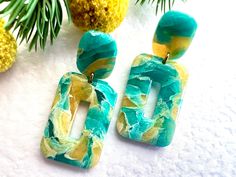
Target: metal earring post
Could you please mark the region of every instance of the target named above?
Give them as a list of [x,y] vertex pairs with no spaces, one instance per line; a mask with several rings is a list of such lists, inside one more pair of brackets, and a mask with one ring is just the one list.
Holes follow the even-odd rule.
[[165,58],[162,62],[163,64],[167,64],[166,63],[170,56],[170,53],[168,52],[166,57]]
[[90,83],[92,83],[94,78],[94,73],[91,73],[89,78],[88,81]]

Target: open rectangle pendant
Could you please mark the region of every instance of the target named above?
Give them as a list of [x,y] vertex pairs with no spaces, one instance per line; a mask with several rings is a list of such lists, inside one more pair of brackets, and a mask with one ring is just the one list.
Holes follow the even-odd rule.
[[[89,168],[94,166],[99,160],[102,150],[104,137],[107,132],[110,122],[117,95],[107,82],[100,80],[95,80],[90,84],[86,76],[85,75],[71,72],[64,75],[60,81],[54,101],[51,110],[46,128],[45,127],[44,135],[41,142],[41,150],[44,156],[47,158],[83,168]],[[74,138],[70,136],[72,126],[78,105],[82,101],[90,103],[90,104],[85,122],[84,127],[79,138]]]
[[[175,62],[171,61],[165,64],[162,63],[163,59],[147,54],[141,54],[133,62],[128,81],[124,97],[123,98],[122,105],[117,123],[117,129],[120,135],[129,139],[161,147],[169,145],[171,143],[175,129],[175,123],[181,102],[182,93],[188,77],[186,70],[180,65]],[[144,116],[144,106],[146,105],[151,86],[154,83],[160,83],[160,90],[153,114],[151,118]]]

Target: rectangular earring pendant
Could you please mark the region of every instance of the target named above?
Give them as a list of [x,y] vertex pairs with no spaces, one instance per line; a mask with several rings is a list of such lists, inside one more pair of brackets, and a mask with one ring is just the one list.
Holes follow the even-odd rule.
[[[90,168],[97,164],[100,157],[103,145],[104,136],[106,135],[110,122],[117,95],[111,87],[105,81],[97,80],[90,84],[86,76],[85,75],[71,72],[64,75],[60,81],[54,101],[52,106],[47,125],[44,132],[44,135],[41,142],[41,151],[46,158],[62,162],[83,168]],[[80,101],[85,101],[90,103],[90,104],[84,126],[79,139],[69,137],[77,108]]]
[[[163,147],[169,145],[171,142],[174,134],[177,115],[181,104],[181,99],[184,87],[187,81],[188,75],[185,69],[180,65],[175,62],[171,61],[163,65],[163,59],[147,54],[141,54],[133,62],[129,77],[118,120],[117,121],[117,129],[120,135],[126,138],[137,141]],[[153,115],[151,118],[144,116],[144,106],[146,105],[148,96],[153,82],[161,84],[161,87]]]

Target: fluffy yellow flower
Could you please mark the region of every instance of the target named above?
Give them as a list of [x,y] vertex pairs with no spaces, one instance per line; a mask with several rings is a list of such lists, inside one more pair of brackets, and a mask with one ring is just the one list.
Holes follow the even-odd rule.
[[0,73],[3,72],[4,72],[10,68],[13,64],[15,62],[16,54],[16,50],[17,46],[15,38],[10,34],[10,32],[5,30],[3,26],[4,26],[4,20],[2,19],[0,19]]
[[70,3],[70,8],[72,16],[72,19],[75,25],[86,31],[91,29],[106,32],[111,32],[115,30],[120,24],[123,20],[126,14],[128,8],[129,0],[71,0]]

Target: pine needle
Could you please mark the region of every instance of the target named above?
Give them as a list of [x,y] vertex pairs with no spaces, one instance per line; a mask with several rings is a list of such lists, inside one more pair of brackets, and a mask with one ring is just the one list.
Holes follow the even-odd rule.
[[[175,2],[175,0],[136,0],[136,4],[140,3],[138,4],[143,5],[145,3],[151,3],[151,4],[155,3],[156,5],[156,14],[159,12],[157,11],[166,12],[167,7],[170,11]],[[181,0],[184,1],[186,0]]]
[[[50,37],[51,45],[57,37],[60,31],[62,23],[63,18],[62,7],[60,0],[27,0],[29,1],[21,0],[16,0],[18,1],[13,0],[9,1],[10,0],[0,0],[0,6],[2,2],[3,3],[8,3],[6,7],[0,11],[0,18],[7,16],[9,16],[6,24],[5,25],[5,29],[10,30],[10,29],[17,30],[17,37],[20,41],[20,43],[24,41],[29,44],[29,50],[35,48],[36,52],[39,47],[44,50],[46,45],[48,37]],[[68,20],[71,21],[71,15],[69,9],[68,0],[63,0],[66,7],[67,14],[68,16]]]

